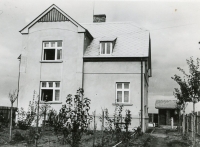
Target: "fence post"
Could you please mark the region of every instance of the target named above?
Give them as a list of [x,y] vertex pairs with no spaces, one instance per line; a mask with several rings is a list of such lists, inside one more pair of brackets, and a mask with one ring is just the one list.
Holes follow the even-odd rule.
[[200,111],[198,111],[198,119],[197,123],[198,127],[198,131],[197,129],[198,134],[200,134],[199,129],[200,131],[200,127],[199,124],[200,126],[199,119],[200,115]]
[[194,119],[192,118],[194,118],[194,114],[192,113],[190,114],[191,118],[191,126],[192,136],[193,139],[194,135],[194,130],[193,123]]
[[188,119],[188,114],[186,114],[186,133],[188,133],[189,124]]
[[198,118],[197,114],[199,113],[195,112],[195,118],[196,116],[195,122],[195,126],[196,130],[195,131],[197,135],[198,133]]
[[96,128],[95,121],[96,109],[93,114],[94,120],[94,124],[93,137],[93,147],[94,147],[95,143],[95,136]]

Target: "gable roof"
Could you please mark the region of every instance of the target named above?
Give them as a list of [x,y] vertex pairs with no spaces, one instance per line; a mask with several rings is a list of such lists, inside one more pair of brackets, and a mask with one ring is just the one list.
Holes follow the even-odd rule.
[[84,57],[102,57],[99,52],[100,50],[100,41],[105,39],[103,38],[117,38],[113,51],[112,55],[109,56],[112,57],[149,57],[149,49],[150,51],[149,44],[149,37],[150,39],[149,31],[137,27],[131,22],[126,22],[122,23],[100,23],[83,24],[81,25],[87,28],[94,38],[90,44],[86,49],[84,55]]
[[178,101],[174,100],[156,100],[155,104],[155,108],[158,109],[177,109],[177,103],[176,102]]
[[69,21],[71,22],[78,27],[78,32],[87,32],[90,36],[91,34],[86,30],[88,29],[86,29],[74,20],[68,15],[58,7],[54,4],[53,4],[31,22],[21,30],[19,32],[22,34],[28,34],[29,32],[29,28],[30,28],[35,24],[38,22],[48,22],[65,21]]

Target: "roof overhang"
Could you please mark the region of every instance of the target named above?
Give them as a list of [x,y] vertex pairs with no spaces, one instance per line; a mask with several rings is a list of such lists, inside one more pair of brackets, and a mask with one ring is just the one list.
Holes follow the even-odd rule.
[[111,62],[115,62],[128,61],[142,61],[140,60],[145,61],[149,60],[148,59],[148,57],[115,57],[107,56],[93,57],[90,56],[86,57],[87,56],[83,57],[83,61],[86,62],[101,62],[99,61],[103,62],[107,62],[107,61]]

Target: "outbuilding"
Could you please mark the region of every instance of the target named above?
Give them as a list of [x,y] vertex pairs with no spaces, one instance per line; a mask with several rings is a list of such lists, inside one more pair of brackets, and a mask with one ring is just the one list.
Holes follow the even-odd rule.
[[173,119],[173,125],[176,126],[178,125],[178,113],[177,104],[176,100],[156,100],[155,107],[157,110],[158,108],[158,126],[165,125],[171,125]]

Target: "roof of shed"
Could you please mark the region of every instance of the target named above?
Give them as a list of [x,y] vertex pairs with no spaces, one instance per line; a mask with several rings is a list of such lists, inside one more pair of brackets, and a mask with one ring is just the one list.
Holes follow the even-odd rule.
[[155,108],[158,109],[176,109],[177,107],[177,105],[176,100],[156,100],[155,104]]
[[87,48],[84,53],[84,57],[99,57],[100,55],[99,51],[100,47],[100,41],[105,39],[108,38],[117,38],[116,44],[115,44],[112,55],[109,56],[118,57],[148,57],[149,55],[149,38],[150,38],[148,29],[147,31],[138,27],[132,22],[114,23],[109,23],[105,22],[107,23],[100,23],[80,24],[84,27],[88,29],[88,30],[94,38],[91,43]]

